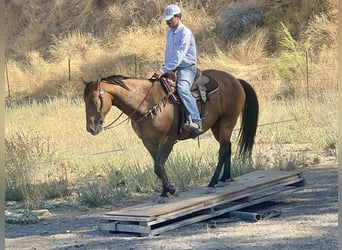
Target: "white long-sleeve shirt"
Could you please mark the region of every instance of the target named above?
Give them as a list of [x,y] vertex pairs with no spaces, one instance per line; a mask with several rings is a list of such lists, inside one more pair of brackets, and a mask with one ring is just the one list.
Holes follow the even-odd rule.
[[174,70],[179,67],[180,68],[195,65],[197,61],[196,49],[196,45],[194,36],[190,29],[181,23],[180,23],[176,30],[169,29],[167,33],[167,38],[165,54],[164,65],[159,69],[163,74],[170,70]]

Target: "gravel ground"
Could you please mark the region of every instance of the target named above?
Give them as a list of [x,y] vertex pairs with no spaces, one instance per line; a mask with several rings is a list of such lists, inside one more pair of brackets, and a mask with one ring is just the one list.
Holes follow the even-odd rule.
[[[317,249],[338,249],[338,173],[337,164],[328,165],[311,167],[304,170],[304,176],[306,180],[306,185],[304,190],[289,195],[280,199],[267,202],[249,208],[249,211],[265,215],[270,211],[277,212],[278,217],[269,216],[254,223],[235,219],[219,218],[214,220],[197,223],[180,228],[151,237],[140,237],[135,235],[119,233],[115,234],[100,230],[101,216],[112,209],[108,207],[98,208],[92,208],[70,205],[51,208],[48,213],[42,215],[38,223],[22,225],[6,223],[5,239],[6,249],[56,249],[117,249],[122,250],[172,249],[176,250],[189,249],[209,250],[220,249],[251,249],[256,250],[275,249],[306,249],[310,250]],[[122,207],[144,202],[143,199],[120,205]],[[6,207],[13,211],[15,207]]]

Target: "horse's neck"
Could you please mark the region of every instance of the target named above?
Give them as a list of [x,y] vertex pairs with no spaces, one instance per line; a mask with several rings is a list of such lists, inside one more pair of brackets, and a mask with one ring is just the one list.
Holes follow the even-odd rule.
[[141,79],[128,79],[124,81],[127,86],[129,90],[117,85],[112,84],[108,84],[107,88],[109,89],[107,91],[112,95],[112,105],[115,106],[128,116],[132,116],[138,118],[147,112],[151,107],[151,102],[154,102],[153,98],[150,98],[153,93],[152,84],[150,81]]

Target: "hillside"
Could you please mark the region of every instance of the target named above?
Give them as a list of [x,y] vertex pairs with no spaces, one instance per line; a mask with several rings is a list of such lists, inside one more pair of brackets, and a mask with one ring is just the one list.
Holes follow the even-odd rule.
[[[71,59],[77,72],[82,72],[85,77],[93,77],[115,71],[133,72],[131,64],[135,63],[139,74],[148,75],[162,60],[165,41],[165,33],[166,25],[159,20],[164,8],[169,2],[164,0],[127,0],[59,0],[51,1],[29,0],[7,0],[5,22],[7,27],[6,48],[6,56],[9,67],[9,74],[32,79],[28,72],[40,74],[60,75],[48,69],[54,63],[64,62]],[[182,1],[183,21],[194,31],[197,41],[200,65],[207,66],[209,59],[217,57],[220,52],[226,53],[229,58],[234,58],[243,64],[260,64],[268,57],[279,54],[282,49],[281,42],[284,35],[282,24],[286,27],[295,41],[310,41],[312,50],[318,53],[324,47],[336,47],[337,15],[337,0],[306,0],[302,1],[292,0],[247,0],[243,1],[221,0],[206,1],[199,0],[195,1]],[[27,95],[27,91],[23,89],[17,91]],[[59,85],[64,81],[56,77]],[[41,72],[45,66],[47,69]]]
[[[20,208],[47,208],[47,201],[58,201],[57,214],[75,216],[75,227],[70,228],[70,219],[54,215],[35,226],[9,225],[9,243],[19,249],[21,239],[32,248],[42,249],[48,237],[57,237],[63,241],[50,241],[53,246],[61,245],[67,247],[71,239],[76,248],[106,249],[94,233],[79,234],[76,230],[88,224],[93,232],[95,210],[84,210],[83,203],[87,206],[130,206],[135,198],[146,201],[160,191],[152,158],[126,118],[120,116],[121,110],[114,106],[106,116],[103,127],[112,124],[115,129],[106,129],[95,137],[87,132],[83,79],[89,81],[115,74],[149,78],[163,60],[167,25],[159,20],[164,8],[169,2],[163,0],[6,0],[6,16],[7,34],[5,71],[6,75],[5,142],[6,201],[20,201]],[[183,12],[183,20],[194,32],[198,49],[198,68],[223,70],[250,83],[257,95],[259,110],[257,129],[252,157],[246,165],[240,162],[237,152],[240,121],[236,126],[231,138],[232,152],[231,168],[233,177],[255,170],[296,170],[314,174],[309,183],[315,183],[311,195],[321,200],[316,191],[329,198],[320,186],[329,182],[336,169],[327,172],[329,166],[335,166],[338,153],[337,116],[338,103],[337,78],[337,0],[186,0],[180,1]],[[209,181],[217,165],[219,146],[211,130],[195,139],[177,141],[165,166],[172,182],[181,190],[187,190]],[[279,228],[275,228],[274,242],[284,241],[277,249],[293,247],[293,239],[305,249],[322,248],[322,237],[312,241],[312,235],[326,236],[326,223],[322,227],[323,231],[308,231],[307,238],[298,237],[298,232],[302,232],[304,223],[300,220],[298,230],[286,230],[297,233],[291,237],[286,233],[279,238]],[[172,110],[158,102],[146,111],[152,119],[158,119],[160,112]],[[144,101],[155,97],[141,94],[132,86],[129,97],[143,98],[140,107],[147,107]],[[82,205],[82,211],[91,216],[83,221],[83,215],[68,213],[73,203]],[[208,102],[208,109],[204,109],[207,119],[222,113],[219,107],[211,113],[213,104]],[[213,131],[217,130],[219,123],[230,118],[230,113],[213,122]],[[304,203],[308,210],[303,215],[306,222],[314,223],[306,217],[312,212],[312,204]],[[29,226],[41,239],[35,240],[27,230]],[[93,100],[104,111],[103,100],[107,100],[107,94],[101,101]],[[246,247],[246,235],[236,235],[243,240],[239,246]],[[145,245],[140,249],[156,249],[162,245]],[[234,92],[230,92],[218,100],[234,98]],[[331,206],[336,207],[335,196],[330,196]],[[294,208],[288,207],[289,212],[298,210],[297,201]],[[148,124],[160,124],[159,120],[149,120]],[[221,126],[220,139],[227,127]],[[80,238],[69,238],[74,231]],[[87,236],[95,245],[83,241]],[[217,99],[215,94],[209,96],[209,101]],[[282,212],[286,221],[292,216]],[[252,241],[260,236],[250,234]],[[154,137],[164,142],[163,135]],[[328,243],[334,244],[332,233]],[[51,232],[50,227],[57,229],[58,233]],[[208,234],[208,227],[204,225],[203,230]],[[323,171],[329,179],[322,179]],[[197,245],[204,245],[202,237]],[[247,97],[246,108],[251,103]],[[265,235],[265,229],[257,230]],[[105,242],[113,240],[105,236]],[[336,232],[332,223],[331,232]],[[271,223],[267,220],[267,231]],[[327,216],[332,215],[329,207]]]

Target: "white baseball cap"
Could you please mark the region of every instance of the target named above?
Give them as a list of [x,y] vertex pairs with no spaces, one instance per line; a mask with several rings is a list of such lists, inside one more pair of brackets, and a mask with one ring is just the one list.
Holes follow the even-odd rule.
[[172,5],[169,5],[165,8],[164,13],[162,19],[164,21],[171,19],[174,15],[179,14],[181,13],[181,9],[176,5],[174,4],[170,4]]

